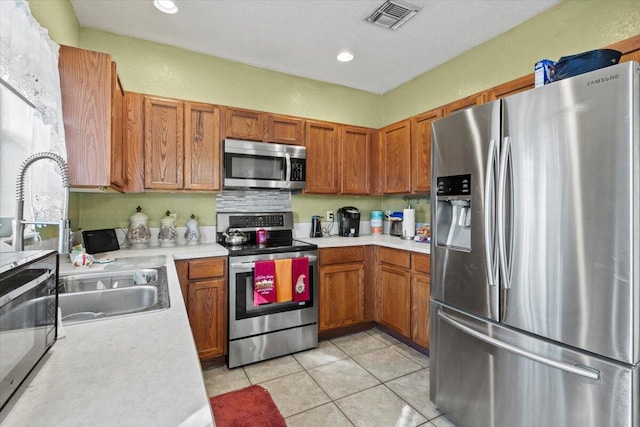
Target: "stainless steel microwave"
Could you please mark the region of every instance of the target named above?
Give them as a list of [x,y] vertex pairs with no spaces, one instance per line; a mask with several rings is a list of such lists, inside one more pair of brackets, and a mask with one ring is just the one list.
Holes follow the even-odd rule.
[[0,424],[2,417],[1,411],[55,341],[57,336],[57,287],[58,260],[57,253],[50,251],[25,251],[21,252],[0,253]]
[[306,184],[306,147],[302,146],[225,139],[223,146],[223,189],[260,189],[283,190],[297,190],[304,189]]

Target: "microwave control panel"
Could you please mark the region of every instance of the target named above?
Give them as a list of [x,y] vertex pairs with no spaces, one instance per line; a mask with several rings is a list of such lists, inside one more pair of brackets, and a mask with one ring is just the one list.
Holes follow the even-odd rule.
[[291,158],[291,176],[290,180],[294,181],[305,182],[305,163],[306,163],[305,159],[299,159]]

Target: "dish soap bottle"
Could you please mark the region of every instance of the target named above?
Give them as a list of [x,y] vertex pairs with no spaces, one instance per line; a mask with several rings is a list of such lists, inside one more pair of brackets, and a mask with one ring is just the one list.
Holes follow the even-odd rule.
[[136,209],[137,212],[130,217],[130,226],[127,235],[127,240],[131,249],[144,249],[148,247],[150,239],[150,232],[147,226],[148,216],[141,212],[141,208],[139,205]]
[[184,236],[188,245],[197,245],[199,241],[200,235],[199,226],[198,222],[192,213],[191,218],[186,224],[186,231]]
[[172,247],[176,245],[176,240],[177,234],[175,224],[176,214],[171,214],[170,211],[166,211],[165,217],[160,220],[161,224],[160,230],[158,235],[158,239],[161,247]]

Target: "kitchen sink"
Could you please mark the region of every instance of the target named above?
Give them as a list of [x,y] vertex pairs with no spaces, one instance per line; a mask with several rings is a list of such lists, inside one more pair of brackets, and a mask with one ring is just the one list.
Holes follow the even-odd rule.
[[67,324],[102,319],[122,315],[154,311],[168,308],[170,306],[166,267],[158,267],[141,269],[82,274],[67,276],[61,276],[59,280],[59,296],[58,303],[62,313],[62,323]]
[[158,269],[154,268],[149,268],[132,271],[104,272],[89,274],[81,274],[70,276],[63,276],[60,281],[59,293],[74,293],[110,289],[123,288],[153,283],[158,281]]

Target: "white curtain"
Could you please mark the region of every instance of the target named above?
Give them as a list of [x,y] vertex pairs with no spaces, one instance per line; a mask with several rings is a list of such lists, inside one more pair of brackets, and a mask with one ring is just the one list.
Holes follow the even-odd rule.
[[[24,0],[0,0],[0,77],[35,105],[36,109],[33,120],[31,141],[17,155],[22,157],[2,160],[3,165],[7,160],[20,165],[27,156],[39,152],[53,152],[67,160],[62,116],[60,83],[58,69],[58,54],[59,46],[50,39],[47,30],[41,27],[32,15],[28,3]],[[60,218],[63,206],[64,194],[59,170],[54,163],[48,160],[38,160],[29,169],[25,199],[25,217],[41,220],[54,221]],[[7,199],[3,193],[3,202]],[[26,210],[29,205],[31,213]]]

